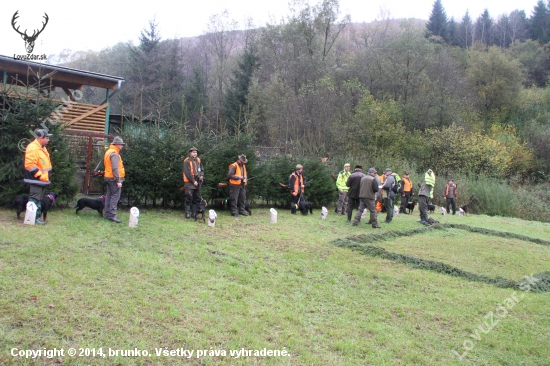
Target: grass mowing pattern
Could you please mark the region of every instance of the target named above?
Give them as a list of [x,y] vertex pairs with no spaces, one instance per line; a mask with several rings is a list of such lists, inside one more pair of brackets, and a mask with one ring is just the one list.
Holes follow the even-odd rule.
[[[549,241],[529,237],[517,234],[473,227],[467,225],[455,224],[437,224],[432,226],[409,230],[401,231],[396,231],[367,235],[363,234],[331,241],[330,244],[338,247],[347,248],[369,256],[378,257],[405,264],[415,268],[426,269],[432,271],[457,277],[461,277],[471,281],[482,282],[502,288],[512,288],[519,289],[525,282],[525,280],[517,281],[507,279],[500,277],[491,277],[479,275],[444,263],[391,252],[389,252],[383,248],[371,245],[363,245],[366,243],[371,243],[385,241],[398,237],[410,236],[427,232],[428,230],[452,228],[465,230],[480,234],[510,238],[531,242],[542,245],[550,245]],[[532,276],[540,280],[536,284],[532,285],[530,291],[535,292],[550,292],[550,271],[546,271]]]
[[464,230],[480,234],[516,239],[524,241],[528,241],[536,244],[550,246],[550,241],[548,241],[536,238],[532,238],[527,236],[522,235],[508,232],[504,232],[487,229],[474,227],[466,225],[460,224],[440,224],[444,228],[452,228]]

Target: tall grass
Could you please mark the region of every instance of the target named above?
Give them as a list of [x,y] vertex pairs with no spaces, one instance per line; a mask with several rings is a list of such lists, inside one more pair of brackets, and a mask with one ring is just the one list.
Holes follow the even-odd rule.
[[462,205],[466,204],[473,213],[485,214],[491,216],[515,217],[528,220],[550,222],[550,184],[528,185],[522,185],[516,182],[510,183],[489,178],[483,175],[474,176],[460,176],[454,180],[458,184],[459,197],[458,204]]

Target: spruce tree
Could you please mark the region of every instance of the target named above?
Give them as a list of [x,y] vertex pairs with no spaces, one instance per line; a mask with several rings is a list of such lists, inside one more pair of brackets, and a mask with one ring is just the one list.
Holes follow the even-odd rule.
[[230,89],[226,92],[224,107],[224,114],[234,131],[243,120],[244,112],[246,111],[248,90],[252,79],[253,74],[257,67],[259,59],[253,46],[251,46],[246,48],[239,61],[238,62],[238,67],[234,72]]
[[544,44],[550,41],[549,33],[550,12],[546,4],[543,0],[539,0],[533,11],[532,15],[529,21],[530,25],[530,35],[532,39],[540,42]]
[[448,40],[448,22],[447,18],[446,13],[440,0],[436,0],[433,5],[433,9],[428,22],[426,25],[426,37],[433,36],[438,36],[447,42]]
[[476,22],[476,28],[475,26],[476,34],[476,40],[487,46],[493,45],[494,36],[493,33],[493,21],[487,9],[485,9],[483,13],[479,16]]
[[467,49],[473,45],[473,23],[468,11],[467,10],[461,21],[458,27],[457,36],[460,47]]

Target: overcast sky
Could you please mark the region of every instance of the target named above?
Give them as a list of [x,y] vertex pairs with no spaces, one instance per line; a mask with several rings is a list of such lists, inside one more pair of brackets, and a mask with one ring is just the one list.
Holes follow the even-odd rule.
[[[19,11],[17,23],[21,31],[28,29],[27,34],[33,34],[32,30],[41,28],[44,13],[48,14],[49,22],[37,39],[33,54],[57,54],[65,49],[74,50],[100,50],[120,42],[133,41],[136,45],[141,30],[148,26],[148,21],[156,17],[162,39],[195,36],[204,33],[210,17],[227,9],[230,17],[242,24],[245,18],[251,17],[256,26],[264,26],[266,22],[277,23],[288,14],[288,0],[166,0],[132,1],[106,0],[84,1],[4,0],[0,14],[0,54],[9,56],[26,54],[23,40],[12,27],[11,22],[14,12]],[[391,18],[411,18],[428,19],[435,0],[340,0],[341,14],[350,14],[353,22],[368,22],[383,18],[382,14],[389,14]],[[529,18],[537,0],[512,1],[508,0],[442,0],[447,16],[460,20],[467,10],[474,20],[487,8],[493,19],[504,13],[508,14],[515,9],[524,10]],[[309,4],[317,4],[319,0],[310,0]]]

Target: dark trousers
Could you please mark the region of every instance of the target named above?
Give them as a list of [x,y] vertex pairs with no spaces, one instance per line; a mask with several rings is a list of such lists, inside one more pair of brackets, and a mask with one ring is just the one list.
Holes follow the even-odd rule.
[[400,212],[402,213],[406,213],[406,207],[409,201],[411,194],[410,192],[404,192],[401,198]]
[[298,204],[300,200],[300,195],[296,195],[298,196],[291,196],[291,212],[292,214],[296,214],[296,209]]
[[190,206],[192,204],[198,205],[200,202],[200,189],[191,184],[192,188],[188,187],[186,183],[185,190],[185,197],[186,195],[185,204],[186,206]]
[[352,213],[353,209],[358,207],[360,204],[360,199],[358,198],[356,199],[352,198],[348,198],[348,202],[347,213],[348,221],[351,221]]
[[358,224],[360,222],[361,216],[365,208],[368,209],[368,210],[370,214],[370,218],[369,222],[373,227],[378,226],[377,217],[376,205],[376,201],[373,199],[360,199],[359,207],[354,219],[354,224]]
[[394,207],[393,198],[385,198],[384,200],[384,204],[386,211],[386,220],[387,222],[391,222],[393,218],[394,212]]
[[117,210],[117,206],[121,196],[121,188],[117,188],[117,183],[113,181],[106,181],[107,189],[105,200],[104,218],[112,218],[116,217]]
[[338,215],[341,215],[347,213],[347,207],[349,203],[349,199],[347,193],[348,192],[342,192],[344,193],[339,192],[339,198],[337,206],[337,211]]
[[454,198],[447,198],[446,201],[446,209],[448,213],[450,213],[449,209],[451,205],[452,206],[452,210],[453,216],[456,212],[456,199]]
[[36,218],[39,218],[41,214],[41,201],[45,194],[47,187],[48,186],[44,186],[32,185],[31,183],[30,187],[29,196],[29,201],[34,202],[37,207],[36,216]]
[[419,199],[418,204],[419,202],[420,217],[421,221],[427,221],[428,219],[428,209],[429,197],[425,196],[419,196]]
[[34,199],[40,202],[45,195],[46,190],[48,186],[43,186],[35,185],[31,184],[30,186],[29,197]]
[[240,214],[246,213],[245,208],[246,194],[245,185],[234,186],[236,185],[230,185],[230,202],[231,200],[230,211],[232,215],[242,213]]

